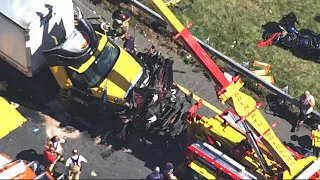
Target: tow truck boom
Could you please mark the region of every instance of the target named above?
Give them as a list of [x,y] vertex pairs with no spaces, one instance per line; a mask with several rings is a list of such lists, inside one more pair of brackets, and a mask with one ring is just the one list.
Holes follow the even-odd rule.
[[[270,170],[259,148],[256,143],[256,139],[252,136],[253,132],[249,129],[248,124],[252,127],[254,131],[258,133],[261,138],[262,143],[263,143],[275,158],[285,171],[284,174],[288,174],[284,177],[296,178],[298,176],[306,173],[306,168],[310,170],[311,165],[316,159],[306,159],[301,163],[297,161],[277,137],[261,113],[258,109],[262,103],[257,104],[253,98],[239,91],[244,84],[241,80],[239,76],[234,78],[231,82],[228,81],[224,74],[214,62],[207,53],[194,38],[188,30],[192,23],[188,24],[185,28],[182,24],[165,4],[162,0],[149,0],[150,3],[158,10],[160,14],[177,34],[174,38],[176,40],[180,40],[193,56],[200,62],[207,72],[216,83],[222,87],[222,89],[217,91],[217,95],[220,102],[224,104],[228,101],[232,102],[235,112],[239,119],[236,123],[241,124],[245,127],[247,138],[250,142],[252,148],[255,152],[265,173],[271,175]],[[313,171],[308,173],[310,175],[308,178],[316,172],[314,169]]]

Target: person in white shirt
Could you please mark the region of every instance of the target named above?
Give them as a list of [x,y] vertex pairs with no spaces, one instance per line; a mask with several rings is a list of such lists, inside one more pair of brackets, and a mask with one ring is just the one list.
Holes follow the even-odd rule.
[[52,144],[52,145],[55,149],[55,152],[53,153],[57,154],[57,157],[58,161],[64,161],[64,156],[63,158],[64,153],[64,149],[63,149],[62,145],[65,141],[64,139],[60,138],[57,136],[53,136],[50,140]]
[[304,95],[301,96],[300,101],[300,120],[298,124],[298,130],[299,128],[304,122],[306,120],[311,117],[310,116],[311,112],[312,112],[315,105],[315,98],[311,95],[309,91],[306,91]]
[[66,167],[68,167],[68,177],[67,177],[69,180],[74,179],[79,179],[80,177],[81,172],[82,168],[81,163],[83,162],[87,163],[87,160],[81,155],[79,155],[77,150],[73,150],[72,152],[73,156],[69,158],[66,162]]

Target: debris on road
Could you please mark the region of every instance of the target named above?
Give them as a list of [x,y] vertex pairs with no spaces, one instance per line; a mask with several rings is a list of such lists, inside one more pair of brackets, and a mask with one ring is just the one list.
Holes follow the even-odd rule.
[[124,148],[123,151],[125,153],[132,153],[132,151],[133,150],[129,149]]
[[42,116],[45,120],[45,127],[47,136],[50,137],[57,136],[65,138],[63,139],[67,138],[76,139],[80,137],[80,132],[79,130],[75,130],[72,132],[68,132],[68,127],[62,127],[61,129],[60,125],[61,123],[55,119],[47,115],[42,114]]
[[97,174],[94,169],[91,173],[91,176],[96,177],[97,175]]

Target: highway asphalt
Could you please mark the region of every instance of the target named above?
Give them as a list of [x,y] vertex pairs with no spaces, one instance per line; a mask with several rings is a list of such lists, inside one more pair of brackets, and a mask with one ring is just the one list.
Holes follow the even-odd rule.
[[[81,131],[78,134],[69,129],[69,133],[64,133],[67,137],[64,145],[66,152],[66,157],[70,156],[71,150],[76,149],[88,160],[88,164],[84,165],[83,172],[81,176],[82,179],[143,179],[150,173],[152,168],[157,165],[163,167],[167,161],[172,161],[176,164],[183,157],[182,152],[183,148],[179,142],[184,141],[184,137],[174,140],[159,139],[153,145],[147,145],[141,142],[139,137],[133,134],[127,146],[131,148],[133,153],[125,153],[121,148],[117,148],[111,134],[105,141],[114,147],[110,149],[107,145],[99,145],[95,143],[93,138],[100,134],[95,132],[112,133],[112,124],[106,122],[105,117],[100,115],[94,116],[88,110],[80,109],[77,110],[78,118],[71,115],[66,115],[63,110],[56,106],[56,100],[49,102],[52,106],[41,109],[41,112],[32,110],[21,106],[18,110],[29,120],[22,127],[15,130],[4,138],[0,140],[0,152],[8,154],[11,158],[19,158],[33,160],[43,161],[42,153],[43,149],[43,144],[47,137],[55,133],[61,134],[61,131],[53,125],[56,120],[50,120],[42,114],[47,114],[59,121],[68,123]],[[228,108],[218,102],[215,93],[215,83],[207,80],[201,73],[194,73],[191,66],[184,64],[180,57],[170,52],[164,47],[154,44],[164,54],[170,56],[175,60],[174,67],[174,80],[221,110]],[[299,132],[291,133],[291,122],[295,121],[296,117],[290,114],[285,117],[272,116],[272,114],[266,113],[265,109],[260,109],[270,125],[278,120],[279,125],[273,128],[280,140],[290,143],[298,147],[302,146],[308,148],[310,131],[302,126]],[[100,6],[95,6],[86,0],[75,0],[76,4],[80,7],[86,17],[90,17],[94,16],[93,11],[107,19],[111,19],[111,13],[104,10]],[[150,39],[140,34],[136,29],[135,37],[138,50],[142,50],[152,43],[157,43]],[[91,127],[78,123],[79,117],[84,120],[97,122],[97,126]],[[216,114],[207,108],[203,108],[198,112],[209,117]],[[64,165],[59,163],[58,165],[57,172],[62,173],[66,172]],[[96,172],[97,176],[91,176],[92,171]],[[52,112],[53,105],[55,110]]]

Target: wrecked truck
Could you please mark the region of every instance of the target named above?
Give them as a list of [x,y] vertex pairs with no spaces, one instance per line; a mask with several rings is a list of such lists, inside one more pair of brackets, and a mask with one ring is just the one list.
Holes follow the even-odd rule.
[[[122,117],[130,117],[132,121],[137,122],[154,133],[161,134],[172,132],[174,136],[182,132],[185,126],[177,116],[172,117],[169,124],[167,118],[162,114],[168,106],[173,107],[181,102],[176,100],[175,95],[178,90],[173,84],[172,65],[173,61],[165,58],[158,53],[144,52],[134,57],[118,46],[104,34],[93,28],[92,24],[80,14],[79,8],[75,8],[71,0],[62,1],[44,0],[39,1],[35,0],[24,1],[14,0],[4,0],[0,9],[0,54],[1,58],[27,77],[30,81],[40,75],[36,75],[43,69],[49,68],[56,82],[59,86],[61,102],[68,105],[75,102],[87,106],[97,106],[100,111],[106,111],[116,113]],[[35,89],[44,89],[51,84],[27,85]],[[175,114],[181,114],[181,106],[175,108]],[[175,131],[175,122],[178,122],[179,130]]]

